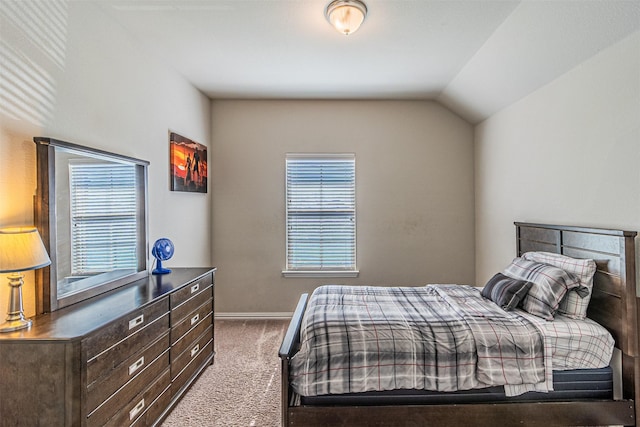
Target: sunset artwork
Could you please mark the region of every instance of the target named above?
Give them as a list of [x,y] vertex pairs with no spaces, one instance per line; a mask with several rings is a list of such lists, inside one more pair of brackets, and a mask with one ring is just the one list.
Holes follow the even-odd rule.
[[208,174],[207,159],[207,147],[175,133],[170,133],[170,159],[171,191],[177,191],[194,192],[207,193],[207,178]]

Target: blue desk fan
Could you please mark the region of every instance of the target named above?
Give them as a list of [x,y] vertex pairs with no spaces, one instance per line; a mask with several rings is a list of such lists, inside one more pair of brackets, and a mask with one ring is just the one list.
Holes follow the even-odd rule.
[[157,262],[156,268],[152,272],[152,274],[166,274],[171,272],[171,269],[163,268],[162,261],[166,261],[172,257],[174,253],[174,246],[170,239],[165,238],[161,238],[156,240],[152,248],[152,255],[156,258]]

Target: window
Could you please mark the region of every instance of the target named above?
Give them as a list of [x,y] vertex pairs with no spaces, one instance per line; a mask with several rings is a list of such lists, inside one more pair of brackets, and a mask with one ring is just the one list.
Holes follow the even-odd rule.
[[285,276],[308,275],[314,274],[353,277],[357,275],[356,264],[355,156],[351,154],[289,154],[286,158],[286,181],[287,247]]
[[135,165],[107,163],[70,163],[71,209],[71,272],[75,277],[122,269],[136,269],[137,265],[136,245],[137,233],[137,198]]

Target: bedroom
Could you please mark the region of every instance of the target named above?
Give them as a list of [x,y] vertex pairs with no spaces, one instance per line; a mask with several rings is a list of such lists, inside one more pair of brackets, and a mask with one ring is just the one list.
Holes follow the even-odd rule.
[[[632,2],[631,28],[526,95],[486,117],[463,119],[464,109],[454,113],[436,100],[325,100],[208,98],[168,65],[152,48],[138,45],[103,8],[55,1],[66,10],[66,27],[50,26],[36,12],[27,25],[2,26],[3,53],[15,55],[2,61],[2,82],[17,85],[3,97],[0,127],[0,226],[33,224],[33,197],[35,185],[35,151],[32,136],[49,136],[150,160],[150,237],[170,236],[177,247],[172,266],[217,266],[216,311],[221,314],[268,315],[290,313],[300,293],[314,289],[317,280],[282,278],[284,251],[283,191],[285,151],[356,151],[359,171],[358,208],[358,264],[361,274],[350,282],[407,284],[446,281],[465,283],[484,282],[513,257],[513,220],[520,220],[640,230],[640,64],[637,2]],[[212,165],[211,185],[206,195],[169,192],[167,130],[177,131],[209,147]],[[27,316],[34,313],[33,280],[26,276],[25,301]],[[489,69],[489,75],[479,74],[477,84],[489,87],[501,71]],[[374,24],[374,2],[370,3],[371,15],[355,37],[366,37],[367,24]],[[24,91],[15,75],[42,82]],[[0,286],[0,313],[5,313],[9,290]],[[322,14],[324,2],[315,2],[319,11],[318,25],[327,25]],[[56,47],[49,51],[40,48],[45,39]],[[345,139],[332,143],[335,133]],[[381,187],[387,198],[379,198]],[[178,221],[188,213],[188,221]],[[498,45],[505,39],[492,39]]]

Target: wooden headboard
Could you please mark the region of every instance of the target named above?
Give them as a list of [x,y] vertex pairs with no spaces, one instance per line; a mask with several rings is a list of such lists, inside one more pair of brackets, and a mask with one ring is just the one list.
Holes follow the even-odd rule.
[[638,338],[640,313],[640,305],[636,289],[635,242],[636,232],[593,228],[524,223],[516,222],[517,256],[529,251],[542,251],[558,253],[572,257],[594,259],[597,265],[592,296],[588,311],[588,317],[598,322],[610,331],[623,355],[623,391],[625,399],[640,396],[640,358]]

